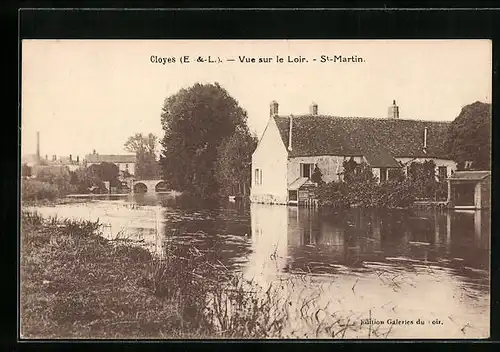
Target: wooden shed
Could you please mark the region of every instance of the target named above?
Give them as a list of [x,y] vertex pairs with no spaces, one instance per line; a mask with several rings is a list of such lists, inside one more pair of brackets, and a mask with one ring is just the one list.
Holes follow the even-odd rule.
[[300,177],[289,185],[288,186],[288,204],[293,205],[305,204],[312,201],[314,194],[314,190],[317,186],[316,183],[312,182],[309,178],[305,177]]
[[448,178],[448,203],[449,207],[457,209],[481,209],[490,208],[491,200],[491,171],[458,171]]

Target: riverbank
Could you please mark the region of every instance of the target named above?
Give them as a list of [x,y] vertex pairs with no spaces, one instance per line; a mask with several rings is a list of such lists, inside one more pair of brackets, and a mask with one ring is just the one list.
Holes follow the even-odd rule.
[[49,199],[27,200],[23,200],[22,202],[22,206],[25,207],[50,206],[63,205],[72,204],[85,203],[89,201],[89,199],[72,198],[62,197],[61,198]]
[[29,338],[165,339],[183,339],[279,337],[283,326],[283,314],[279,314],[276,302],[269,300],[270,288],[266,292],[267,296],[256,297],[257,288],[223,268],[215,268],[209,257],[212,253],[201,253],[190,248],[191,256],[182,255],[174,246],[169,247],[165,258],[155,258],[145,249],[135,246],[132,242],[107,240],[100,236],[100,226],[99,222],[50,219],[43,219],[36,213],[23,211],[21,218],[21,258],[20,263],[21,293],[20,309],[21,319],[21,337]]
[[175,301],[156,297],[152,288],[145,285],[151,272],[152,257],[147,250],[124,243],[112,243],[99,236],[99,224],[86,221],[57,221],[53,219],[42,219],[34,213],[23,213],[22,218],[21,263],[21,337],[28,338],[157,338],[178,335],[182,330],[182,321],[179,308]]

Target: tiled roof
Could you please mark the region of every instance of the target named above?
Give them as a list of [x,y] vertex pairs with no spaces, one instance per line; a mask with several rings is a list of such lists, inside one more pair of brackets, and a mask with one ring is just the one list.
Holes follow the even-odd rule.
[[364,152],[364,156],[368,163],[372,167],[379,167],[398,168],[402,166],[385,148],[375,147]]
[[456,171],[456,172],[448,178],[451,180],[477,180],[477,181],[481,180],[485,178],[491,174],[490,171]]
[[93,154],[88,154],[85,158],[85,160],[89,163],[100,163],[104,162],[113,163],[135,163],[136,161],[136,157],[134,154],[128,155],[115,155]]
[[[444,146],[448,130],[449,122],[440,122],[402,119],[341,117],[321,115],[301,115],[292,117],[292,150],[288,152],[290,157],[322,155],[355,156],[364,156],[377,166],[396,167],[394,157],[429,157],[449,159]],[[275,116],[275,120],[281,135],[284,145],[288,147],[288,141],[290,116]],[[427,127],[427,147],[424,153],[423,147],[424,131]]]

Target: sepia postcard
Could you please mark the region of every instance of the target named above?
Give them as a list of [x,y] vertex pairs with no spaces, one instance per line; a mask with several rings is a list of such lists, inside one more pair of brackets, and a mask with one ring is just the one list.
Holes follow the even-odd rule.
[[19,334],[21,339],[473,339],[490,338],[491,141],[492,43],[486,40],[32,40],[22,40],[20,194],[21,201]]

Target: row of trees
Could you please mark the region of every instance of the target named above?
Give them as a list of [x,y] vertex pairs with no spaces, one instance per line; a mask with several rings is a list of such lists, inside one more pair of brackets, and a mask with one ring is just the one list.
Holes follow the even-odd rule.
[[102,193],[107,191],[104,182],[109,182],[110,186],[120,188],[122,185],[119,179],[119,172],[118,167],[114,164],[104,162],[100,164],[94,164],[85,168],[80,168],[74,171],[70,171],[66,166],[43,166],[34,172],[28,165],[22,165],[21,171],[22,179],[22,200],[53,199],[64,196],[71,193]]

